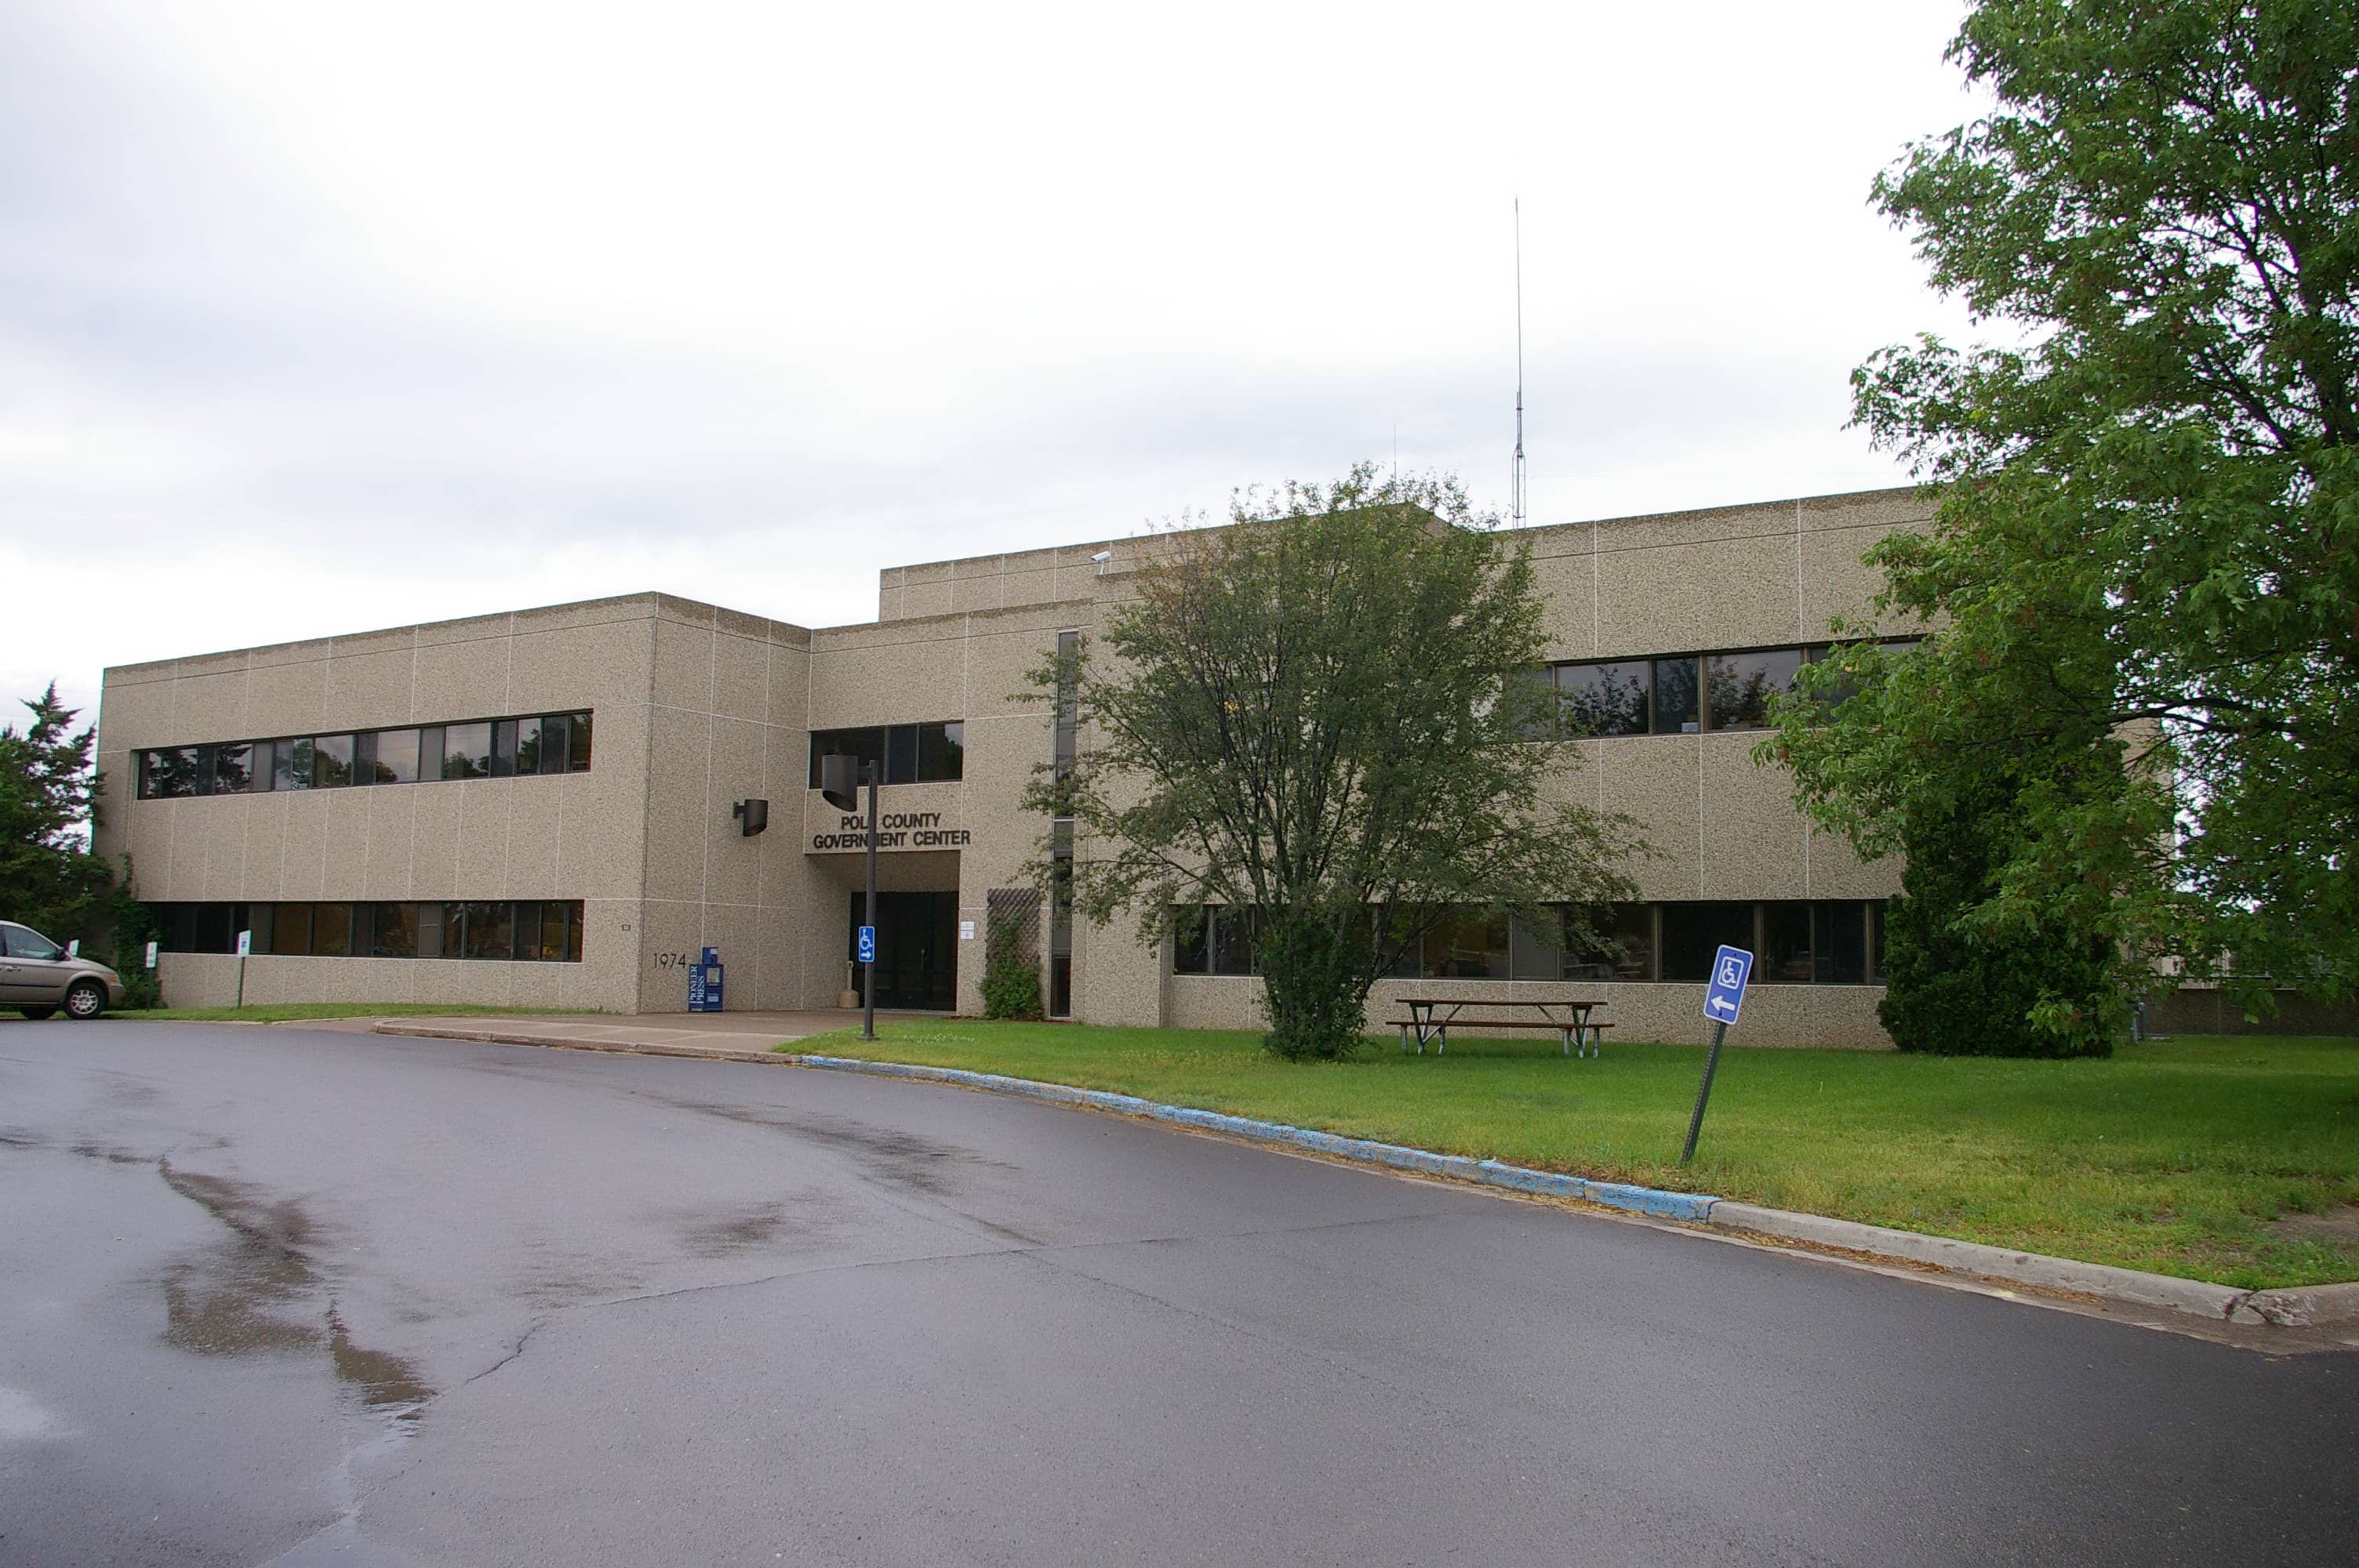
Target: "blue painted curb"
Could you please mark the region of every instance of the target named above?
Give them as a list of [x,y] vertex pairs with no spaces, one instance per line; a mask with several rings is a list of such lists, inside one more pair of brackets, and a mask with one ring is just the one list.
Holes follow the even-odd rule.
[[1706,1223],[1721,1198],[1588,1179],[1490,1161],[1483,1161],[1157,1102],[1126,1095],[964,1070],[780,1052],[780,1060],[803,1066],[929,1081],[1060,1104],[1083,1106],[1139,1118],[1223,1133],[1253,1141],[1302,1149],[1343,1159],[1540,1195],[1571,1198],[1657,1217]]

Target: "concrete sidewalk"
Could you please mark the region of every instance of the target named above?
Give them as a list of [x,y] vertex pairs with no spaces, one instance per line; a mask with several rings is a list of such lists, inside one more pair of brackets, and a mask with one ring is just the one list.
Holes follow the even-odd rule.
[[[339,1028],[353,1032],[708,1058],[768,1057],[777,1044],[859,1026],[862,1015],[857,1010],[809,1010],[786,1011],[636,1015],[418,1015],[322,1021],[303,1027]],[[879,1011],[878,1020],[922,1018],[929,1014]]]

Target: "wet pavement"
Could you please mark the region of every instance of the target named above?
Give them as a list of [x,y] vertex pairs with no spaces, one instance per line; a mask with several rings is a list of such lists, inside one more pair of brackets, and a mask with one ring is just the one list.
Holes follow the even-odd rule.
[[940,1086],[767,1067],[287,1028],[2,1022],[0,1059],[0,1564],[940,1563],[2331,1563],[2359,1559],[2359,1355],[2275,1356]]

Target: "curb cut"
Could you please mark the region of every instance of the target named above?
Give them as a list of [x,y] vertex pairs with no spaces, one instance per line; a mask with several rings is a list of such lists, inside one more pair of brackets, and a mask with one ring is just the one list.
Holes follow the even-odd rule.
[[1301,1150],[1350,1162],[1535,1195],[1573,1199],[1652,1218],[1676,1221],[1772,1242],[1782,1240],[1995,1283],[2180,1313],[2217,1322],[2282,1327],[2320,1327],[2359,1322],[2359,1281],[2258,1292],[1813,1215],[1758,1206],[1719,1197],[1600,1181],[1147,1100],[1128,1095],[954,1068],[782,1052],[757,1054],[694,1046],[562,1039],[508,1033],[385,1023],[375,1033],[713,1060],[746,1061],[928,1082],[1085,1108],[1218,1133],[1256,1143]]

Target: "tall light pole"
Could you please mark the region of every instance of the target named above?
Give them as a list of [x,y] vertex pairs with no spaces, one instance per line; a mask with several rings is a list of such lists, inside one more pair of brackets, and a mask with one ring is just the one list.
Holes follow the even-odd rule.
[[865,782],[868,791],[864,840],[865,882],[864,928],[869,935],[866,957],[862,958],[864,1007],[863,1041],[874,1041],[875,926],[876,923],[876,863],[878,815],[877,794],[881,777],[881,761],[865,762],[852,755],[832,754],[821,758],[821,796],[845,813],[858,809],[858,785]]

